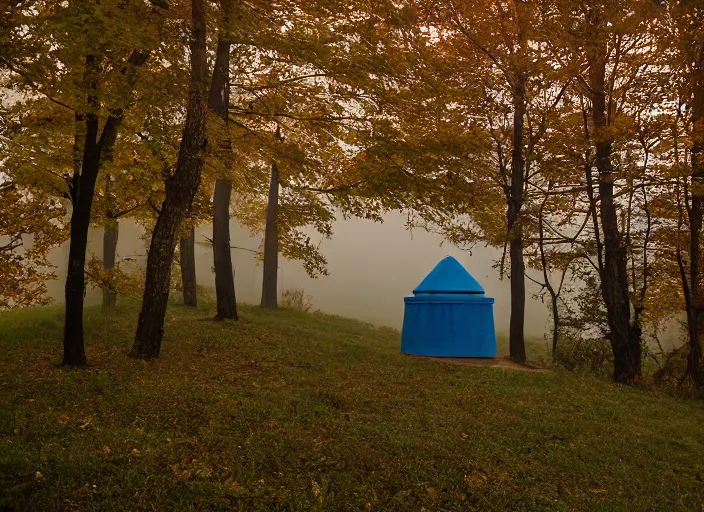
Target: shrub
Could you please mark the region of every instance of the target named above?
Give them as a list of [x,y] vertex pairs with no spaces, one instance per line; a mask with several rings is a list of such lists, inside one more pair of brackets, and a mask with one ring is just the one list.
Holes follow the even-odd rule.
[[281,301],[281,307],[299,310],[305,312],[311,312],[313,305],[312,300],[312,296],[306,294],[304,290],[300,288],[293,289],[288,289],[282,292]]
[[662,365],[659,370],[652,375],[652,381],[653,387],[672,395],[681,398],[702,398],[704,395],[704,391],[698,388],[688,375],[688,360],[689,344],[685,344],[667,354]]
[[561,338],[558,342],[556,350],[553,358],[553,362],[573,372],[586,372],[605,377],[611,376],[612,368],[612,352],[610,344],[608,340],[599,338],[594,338],[590,339],[579,336],[567,336]]

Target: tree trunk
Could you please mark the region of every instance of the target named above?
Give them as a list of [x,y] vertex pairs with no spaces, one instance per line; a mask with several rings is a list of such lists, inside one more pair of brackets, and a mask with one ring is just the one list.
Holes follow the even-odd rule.
[[511,295],[510,336],[510,358],[517,362],[526,362],[526,356],[524,334],[525,302],[525,279],[524,277],[525,267],[523,259],[523,243],[521,229],[518,228],[519,233],[515,235],[521,238],[512,239],[510,243],[511,269],[510,287]]
[[[74,173],[71,188],[72,210],[70,228],[70,239],[67,276],[65,286],[65,313],[63,365],[81,366],[87,364],[83,333],[83,314],[85,283],[85,257],[93,196],[99,168],[99,148],[96,144],[98,132],[98,118],[93,115],[84,116],[77,113],[75,117],[76,133],[74,143]],[[86,60],[86,67],[92,66],[94,59],[89,55]]]
[[[119,233],[119,219],[107,217],[105,222],[103,236],[103,269],[108,270],[114,268],[116,261],[116,251]],[[103,290],[103,299],[102,303],[103,309],[109,309],[116,306],[117,292],[106,287]]]
[[701,251],[702,223],[704,215],[704,164],[702,152],[704,145],[704,93],[701,89],[704,85],[704,45],[699,51],[693,82],[692,120],[691,175],[691,205],[689,222],[690,228],[690,283],[691,303],[688,313],[690,351],[689,349],[687,371],[692,380],[699,385],[704,385],[704,373],[702,369],[702,338],[704,338],[704,292],[700,282],[702,277],[701,273],[702,265]]
[[553,322],[552,345],[551,354],[554,359],[557,347],[559,338],[559,319],[558,298],[553,294],[551,294],[551,302]]
[[[217,179],[213,199],[213,252],[216,288],[217,314],[215,319],[238,319],[237,311],[231,250],[230,227],[230,203],[232,184],[229,179]],[[225,123],[225,136],[218,141],[219,148],[224,166],[229,167],[231,160],[231,149],[229,136],[227,132],[229,95],[229,66],[230,44],[224,37],[219,36],[217,45],[216,58],[213,75],[208,98],[208,107],[216,113]],[[227,15],[228,6],[222,5]]]
[[96,182],[100,166],[101,149],[110,132],[117,131],[118,119],[109,118],[103,130],[102,135],[98,141],[98,118],[91,114],[86,116],[86,130],[83,142],[83,155],[81,160],[75,163],[76,167],[71,188],[72,206],[68,266],[65,290],[65,306],[64,349],[63,365],[86,365],[86,360],[83,333],[83,310],[85,294],[85,272],[86,252],[93,199]]
[[[106,206],[103,236],[103,270],[109,270],[115,267],[116,260],[116,250],[119,233],[119,220],[113,216],[114,214],[111,190],[111,177],[109,173],[105,177],[105,190],[104,190]],[[103,309],[107,310],[112,308],[116,305],[117,293],[105,286],[102,290],[103,295],[102,304]],[[108,152],[104,150],[103,162],[112,158],[112,150]]]
[[[596,242],[597,262],[597,266],[600,276],[603,274],[603,249],[598,218],[596,199],[594,195],[593,172],[593,166],[591,160],[591,150],[587,149],[584,154],[584,170],[587,196],[589,201],[589,215],[591,219],[594,232],[594,237]],[[585,106],[582,103],[583,129],[586,143],[591,143],[591,138],[589,126],[589,115]]]
[[[83,311],[85,292],[85,266],[87,242],[94,192],[101,161],[101,152],[105,146],[111,151],[116,139],[118,128],[122,117],[120,113],[107,119],[99,138],[99,118],[93,113],[81,114],[77,112],[75,116],[74,163],[74,173],[70,189],[72,204],[69,253],[65,293],[65,312],[63,365],[81,366],[86,364],[86,360],[83,330]],[[85,65],[85,84],[95,90],[95,57],[88,54]],[[92,107],[96,106],[95,96],[88,95],[88,104]],[[146,55],[140,64],[146,60]]]
[[193,26],[190,43],[191,79],[186,119],[174,174],[165,181],[165,198],[158,216],[152,237],[148,255],[144,295],[135,340],[130,355],[137,358],[152,359],[159,356],[163,333],[163,327],[168,299],[171,268],[180,227],[188,212],[200,182],[206,138],[205,130],[207,81],[206,76],[206,26],[203,0],[192,0],[192,16]]
[[[680,233],[683,218],[682,205],[679,200],[679,185],[677,190],[678,198],[678,228],[676,251],[676,259],[679,269],[686,309],[687,317],[688,337],[690,345],[690,350],[688,356],[688,363],[687,372],[693,380],[697,383],[697,370],[700,366],[695,357],[693,365],[692,356],[692,347],[697,344],[699,340],[698,335],[697,315],[694,306],[694,297],[688,280],[693,276],[692,268],[691,264],[693,260],[690,260],[690,274],[688,277],[682,254]],[[698,246],[690,257],[699,260],[699,249]],[[685,194],[684,202],[688,202],[688,198]],[[691,222],[691,211],[690,214],[690,224]],[[692,248],[690,245],[690,253]]]
[[589,26],[591,33],[587,45],[587,56],[590,67],[589,75],[596,156],[596,166],[599,174],[600,216],[603,237],[604,265],[601,280],[602,293],[607,311],[611,342],[614,359],[614,380],[623,383],[635,383],[641,375],[641,339],[640,329],[630,324],[630,303],[625,249],[618,226],[618,218],[614,196],[614,181],[611,159],[612,143],[607,133],[608,127],[605,80],[606,74],[606,46],[604,35],[599,33],[601,25],[598,14],[593,11],[590,15]]
[[262,291],[261,306],[266,308],[275,309],[278,307],[277,297],[278,285],[278,228],[277,223],[278,207],[279,185],[278,168],[276,162],[272,162],[271,169],[271,175],[266,217],[263,270],[263,284]]
[[191,228],[188,235],[181,237],[180,242],[180,262],[184,303],[186,306],[197,307],[196,271],[195,256],[195,229]]
[[525,302],[525,268],[523,256],[523,231],[520,216],[523,200],[525,157],[523,145],[524,133],[524,119],[526,111],[526,95],[525,88],[526,76],[523,71],[518,71],[513,89],[513,142],[510,192],[507,213],[507,222],[509,233],[511,269],[510,281],[511,299],[510,328],[509,334],[510,356],[514,361],[525,362],[526,356],[524,334]]
[[[696,190],[704,187],[704,174],[701,163],[693,163],[701,158],[698,150],[696,155],[693,147],[692,154],[693,174],[691,211],[690,218],[690,272],[691,294],[692,303],[688,309],[688,330],[690,347],[688,357],[687,372],[694,382],[700,385],[704,384],[704,376],[702,370],[702,351],[701,338],[704,331],[704,314],[702,314],[704,306],[701,287],[699,282],[701,278],[700,268],[701,264],[701,252],[699,247],[702,227],[702,215],[704,207],[704,190]],[[694,176],[694,172],[701,173],[701,176]]]
[[231,180],[216,180],[213,204],[213,247],[217,304],[217,310],[216,319],[238,319],[234,282],[234,275],[230,250],[229,215],[229,206],[231,191]]
[[[75,118],[76,132],[74,142],[74,174],[69,188],[73,207],[71,217],[69,254],[65,293],[65,312],[63,365],[85,365],[86,361],[83,331],[83,311],[85,288],[85,256],[94,192],[103,150],[110,158],[123,116],[123,111],[116,108],[108,118],[99,137],[99,120],[95,112],[98,108],[96,96],[88,94],[87,104],[93,111],[83,114],[76,111]],[[122,72],[127,78],[128,86],[133,87],[136,81],[136,72],[147,60],[149,52],[133,51]],[[97,87],[95,56],[86,55],[84,85],[93,90]]]
[[[538,217],[538,225],[539,243],[538,243],[544,282],[544,286],[550,295],[551,303],[553,325],[552,338],[552,346],[551,353],[554,360],[559,336],[559,319],[558,298],[559,292],[556,292],[550,280],[549,272],[544,244],[545,237],[544,228],[544,210],[549,196],[546,194],[539,210]],[[548,184],[548,193],[551,189],[551,184]]]

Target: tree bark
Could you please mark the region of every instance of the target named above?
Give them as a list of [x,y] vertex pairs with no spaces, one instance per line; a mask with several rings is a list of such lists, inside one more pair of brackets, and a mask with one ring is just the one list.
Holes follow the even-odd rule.
[[197,307],[197,300],[195,252],[195,229],[191,228],[188,235],[181,237],[180,242],[180,261],[182,284],[183,294],[183,298],[185,306]]
[[553,322],[552,342],[551,353],[554,359],[557,348],[559,337],[559,311],[558,306],[557,297],[551,294],[551,302]]
[[[546,194],[541,205],[538,216],[539,251],[540,255],[543,274],[544,286],[550,295],[553,325],[552,338],[552,346],[551,353],[554,360],[559,337],[559,318],[558,297],[559,293],[555,291],[550,279],[544,244],[545,237],[544,226],[544,209],[547,203],[549,196]],[[549,183],[548,193],[551,187]]]
[[[119,234],[119,220],[112,215],[114,215],[111,191],[111,178],[110,174],[106,174],[105,179],[105,196],[106,206],[103,236],[103,270],[109,270],[115,267],[116,260],[116,250]],[[102,304],[103,309],[107,310],[112,308],[116,305],[117,293],[105,286],[102,290],[103,295]],[[107,160],[108,152],[104,151],[103,161]],[[108,155],[112,155],[112,151]]]
[[174,174],[165,181],[165,198],[158,216],[152,237],[148,255],[144,295],[135,339],[130,355],[137,358],[151,359],[159,357],[163,333],[163,327],[168,299],[171,269],[180,226],[187,214],[199,186],[203,164],[203,153],[206,143],[206,98],[207,90],[206,67],[206,26],[203,0],[192,0],[192,29],[190,45],[191,78],[186,119]]
[[278,308],[278,300],[277,296],[278,286],[278,227],[277,222],[278,210],[279,182],[278,167],[275,161],[271,163],[271,174],[266,217],[263,270],[263,280],[261,306],[265,308],[274,309]]
[[[70,239],[67,276],[65,286],[65,312],[63,365],[81,366],[87,364],[83,332],[83,314],[85,283],[85,257],[93,195],[99,168],[99,147],[96,143],[98,132],[98,118],[91,114],[85,116],[77,113],[75,117],[76,132],[74,143],[74,174],[70,190],[72,202],[72,209],[70,227]],[[90,55],[86,60],[86,66],[93,66],[94,59]]]
[[213,247],[217,304],[217,313],[215,318],[220,320],[227,319],[238,320],[234,282],[234,274],[230,249],[229,216],[229,201],[231,193],[231,180],[217,180],[215,185],[213,215]]
[[596,156],[596,166],[599,174],[600,216],[603,237],[604,263],[601,279],[602,294],[607,311],[611,342],[614,359],[614,380],[623,383],[634,383],[641,377],[641,333],[637,325],[631,326],[630,317],[630,304],[625,247],[618,226],[618,218],[614,196],[614,179],[611,159],[612,142],[608,132],[608,121],[606,107],[606,45],[604,34],[600,33],[601,21],[598,14],[592,10],[588,19],[590,33],[587,43],[587,57],[590,68],[589,77]]
[[98,118],[93,114],[76,115],[77,126],[85,116],[85,137],[80,136],[83,146],[82,159],[74,161],[74,174],[71,189],[72,207],[68,266],[65,290],[64,352],[63,365],[85,365],[86,361],[83,331],[83,310],[85,294],[85,265],[88,236],[94,192],[100,165],[101,153],[107,139],[113,138],[116,134],[121,118],[109,117],[98,140]]
[[507,223],[509,235],[511,268],[510,273],[511,308],[509,337],[510,357],[517,362],[525,362],[526,356],[524,334],[525,304],[525,268],[523,252],[523,231],[520,219],[520,214],[523,203],[524,175],[525,171],[525,157],[523,144],[524,134],[524,119],[526,111],[526,93],[525,89],[526,77],[525,73],[519,70],[516,74],[515,81],[513,85],[513,141],[511,175],[511,184],[507,212]]
[[[229,179],[217,179],[213,199],[213,252],[215,276],[217,309],[216,319],[238,319],[237,311],[231,250],[230,227],[230,203],[232,184]],[[226,131],[228,122],[229,86],[229,65],[230,43],[223,37],[219,36],[217,45],[216,58],[212,80],[208,98],[208,107],[212,110],[224,121]],[[229,167],[231,150],[229,136],[225,130],[225,135],[219,142],[220,149],[224,166]]]
[[691,176],[691,207],[689,211],[690,241],[690,283],[691,303],[688,309],[689,337],[689,346],[687,373],[697,385],[704,385],[704,373],[702,369],[702,338],[704,338],[704,291],[701,286],[702,272],[701,244],[702,234],[702,223],[704,215],[704,164],[702,152],[704,145],[704,90],[704,45],[699,52],[693,78],[692,91],[692,131],[691,162],[692,167]]
[[[116,250],[119,234],[119,219],[108,217],[104,225],[103,240],[103,269],[108,270],[114,268],[116,261]],[[108,288],[103,288],[103,298],[102,305],[103,309],[110,309],[116,305],[117,296],[117,292]]]
[[[597,262],[597,266],[600,277],[603,273],[603,246],[601,240],[600,228],[598,220],[597,203],[594,194],[593,171],[593,167],[591,159],[591,150],[587,149],[584,154],[584,170],[587,196],[589,200],[589,212],[594,232],[594,237],[596,242]],[[586,142],[591,144],[591,136],[589,126],[589,115],[585,106],[582,103],[583,130]]]

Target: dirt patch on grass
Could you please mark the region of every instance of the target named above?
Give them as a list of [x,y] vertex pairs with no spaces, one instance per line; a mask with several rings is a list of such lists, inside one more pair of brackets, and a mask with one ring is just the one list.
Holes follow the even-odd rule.
[[427,357],[430,359],[442,362],[447,364],[451,364],[478,367],[496,368],[543,373],[548,373],[549,370],[528,364],[519,364],[507,357],[487,358],[457,358],[435,357]]

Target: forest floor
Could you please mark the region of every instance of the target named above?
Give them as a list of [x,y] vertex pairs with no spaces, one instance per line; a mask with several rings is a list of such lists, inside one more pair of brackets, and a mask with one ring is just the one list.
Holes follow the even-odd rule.
[[548,369],[529,363],[521,364],[517,363],[507,356],[499,356],[495,358],[454,358],[434,357],[430,358],[442,363],[478,367],[503,369],[523,371],[548,372]]
[[128,358],[139,306],[129,302],[108,315],[97,308],[87,309],[85,326],[90,367],[83,369],[60,368],[62,313],[57,307],[0,313],[0,510],[376,510],[380,511],[557,510],[704,510],[704,402],[673,398],[555,370],[539,372],[469,366],[401,355],[399,332],[326,315],[241,307],[241,322],[198,321],[213,315],[212,303],[193,311],[173,304],[168,311],[161,360],[149,363]]

